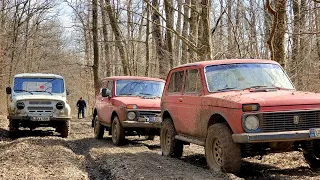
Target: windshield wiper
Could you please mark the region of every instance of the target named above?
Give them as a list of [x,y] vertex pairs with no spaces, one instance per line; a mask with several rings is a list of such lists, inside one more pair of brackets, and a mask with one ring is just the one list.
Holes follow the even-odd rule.
[[[262,88],[268,88],[268,86],[262,85],[258,85],[254,86],[251,86],[245,89],[251,89],[251,88],[255,89]],[[269,86],[269,88],[270,88],[270,87]]]
[[13,90],[16,91],[27,92],[33,95],[33,93],[29,91],[21,89],[19,90]]
[[225,87],[227,88],[219,89],[213,92],[222,92],[232,90],[239,90],[235,88],[237,87]]
[[52,95],[53,95],[51,92],[47,91],[31,91],[34,92],[46,92]]
[[119,95],[119,96],[124,95],[132,96],[134,94],[130,93],[122,93],[120,94]]

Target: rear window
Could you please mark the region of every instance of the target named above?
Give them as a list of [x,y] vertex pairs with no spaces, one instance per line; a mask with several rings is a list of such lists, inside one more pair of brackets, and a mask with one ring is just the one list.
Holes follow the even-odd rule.
[[181,92],[183,79],[184,73],[184,71],[176,71],[178,72],[174,72],[171,74],[170,81],[168,87],[168,92]]

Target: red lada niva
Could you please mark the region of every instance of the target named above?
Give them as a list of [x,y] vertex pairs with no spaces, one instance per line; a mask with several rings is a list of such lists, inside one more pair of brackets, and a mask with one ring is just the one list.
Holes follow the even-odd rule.
[[160,79],[144,77],[122,76],[107,77],[101,81],[99,92],[96,98],[94,112],[93,114],[92,127],[94,127],[94,136],[99,139],[103,138],[104,132],[107,129],[112,137],[112,142],[116,145],[123,145],[126,136],[135,135],[145,135],[148,139],[152,140],[155,135],[159,135],[159,132],[162,119],[161,120],[160,100],[164,86],[165,81]]
[[320,168],[320,94],[308,92],[296,91],[287,75],[278,63],[270,60],[245,60],[233,59],[231,60],[220,60],[199,62],[183,65],[172,69],[168,75],[161,102],[162,118],[163,118],[160,135],[162,155],[178,157],[182,156],[184,144],[192,143],[204,146],[206,159],[209,167],[216,170],[234,173],[239,171],[241,164],[241,158],[256,155],[263,155],[267,153],[302,150],[305,158],[311,168]]

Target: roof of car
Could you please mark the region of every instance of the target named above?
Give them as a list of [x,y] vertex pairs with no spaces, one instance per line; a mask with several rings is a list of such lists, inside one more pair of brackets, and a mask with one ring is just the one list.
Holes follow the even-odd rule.
[[107,77],[102,79],[102,80],[109,79],[114,79],[119,80],[117,79],[130,80],[148,80],[155,81],[159,81],[166,82],[162,79],[156,78],[147,77],[137,76],[110,76],[112,77]]
[[191,66],[201,66],[214,65],[227,64],[244,63],[266,63],[279,64],[276,62],[271,60],[259,59],[225,59],[223,60],[217,60],[203,61],[191,63],[185,64],[175,67],[176,68]]
[[17,74],[14,76],[15,78],[18,77],[25,77],[29,78],[27,77],[31,78],[35,77],[48,78],[59,78],[63,79],[63,77],[59,75],[55,74],[51,74],[39,73],[20,73],[22,74]]

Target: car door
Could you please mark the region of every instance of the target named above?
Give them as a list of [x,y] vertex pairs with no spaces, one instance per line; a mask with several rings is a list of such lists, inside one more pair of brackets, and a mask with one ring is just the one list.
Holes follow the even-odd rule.
[[188,67],[185,72],[185,74],[183,86],[183,91],[182,95],[179,100],[179,110],[178,110],[180,121],[181,124],[179,128],[183,131],[185,135],[200,137],[201,128],[199,125],[200,120],[201,104],[202,87],[201,84],[200,71],[198,67]]
[[167,109],[165,110],[168,110],[174,123],[176,129],[178,133],[180,132],[181,128],[180,118],[178,109],[179,109],[180,102],[179,98],[180,99],[182,95],[182,88],[184,73],[184,69],[178,69],[171,72],[168,79],[169,83],[166,88],[168,88],[165,90],[166,94],[163,98],[164,105]]
[[[113,97],[103,97],[101,98],[100,109],[101,113],[100,111],[102,121],[108,124],[111,124],[111,116],[113,111],[113,107],[112,100]],[[109,80],[105,82],[105,87],[103,88],[108,88],[111,92],[112,95],[113,93],[113,80]]]

